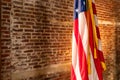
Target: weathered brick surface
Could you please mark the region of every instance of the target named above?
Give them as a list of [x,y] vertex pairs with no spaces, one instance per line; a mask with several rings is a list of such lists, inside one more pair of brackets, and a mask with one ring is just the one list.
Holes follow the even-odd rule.
[[[2,80],[5,80],[12,79],[11,75],[13,74],[11,73],[17,73],[17,72],[34,70],[46,67],[54,64],[58,65],[59,64],[63,64],[70,63],[71,59],[71,41],[72,29],[73,5],[73,1],[55,0],[3,0],[2,3],[2,28],[4,29],[1,29],[2,33],[1,37],[2,47],[2,61],[3,59],[2,64],[3,65],[1,70],[3,71],[2,76]],[[60,71],[58,74],[56,70],[55,74],[59,76],[64,75],[64,72],[62,75]],[[61,79],[67,79],[64,77],[57,77]],[[46,76],[43,76],[43,80],[47,78]],[[53,77],[47,77],[52,80]],[[24,78],[22,77],[21,76],[21,80]],[[33,78],[32,80],[37,80]],[[58,68],[59,70],[59,65]],[[7,74],[12,74],[10,75]]]
[[107,80],[115,80],[116,72],[116,67],[115,69],[116,65],[116,62],[115,64],[116,60],[115,58],[116,58],[115,43],[115,35],[116,37],[115,32],[115,27],[108,25],[102,25],[101,27],[100,25],[101,35],[101,36],[103,48],[104,55],[106,63],[107,69],[104,73],[104,79]]
[[1,38],[0,36],[1,40],[1,52],[0,50],[1,54],[1,66],[2,64],[1,69],[1,75],[2,73],[1,78],[5,80],[9,80],[10,79],[11,65],[10,67],[11,61],[11,56],[10,58],[11,50],[11,46],[10,48],[11,44],[10,31],[10,16],[11,6],[11,2],[8,0],[1,0],[1,29],[0,27],[1,31]]
[[[15,78],[16,76],[16,80],[70,80],[70,70],[65,71],[64,67],[70,69],[69,63],[71,62],[71,45],[73,22],[73,0],[1,0],[2,4],[1,5],[1,38],[0,36],[1,42],[1,75],[1,80],[11,80]],[[120,35],[119,37],[120,31],[120,8],[119,10],[120,1],[116,0],[96,0],[96,4],[99,22],[100,31],[101,35],[103,50],[107,66],[107,70],[104,74],[104,79],[107,80],[119,80],[120,78],[120,68],[119,70],[120,64],[120,54],[119,56],[120,50],[119,51],[120,45]],[[68,65],[60,66],[60,64],[68,64]],[[52,69],[55,67],[56,69],[52,71],[48,69]],[[26,76],[22,75],[23,72],[25,72]],[[44,69],[48,70],[48,72],[44,71]],[[40,71],[36,70],[41,70],[41,73]],[[30,72],[34,71],[34,73]],[[20,75],[16,74],[21,74],[21,77]],[[58,66],[58,71],[57,69]]]
[[[12,22],[13,26],[11,27],[12,29],[12,54],[13,54],[11,63],[14,68],[13,67],[13,72],[24,70],[28,70],[32,69],[41,68],[49,65],[68,62],[70,61],[70,54],[71,44],[72,17],[72,3],[71,1],[61,1],[54,0],[48,1],[50,0],[41,0],[43,1],[35,0],[29,0],[31,1],[26,0],[22,1],[18,0],[13,0],[12,3],[12,14],[13,12],[12,19],[13,19]],[[64,9],[62,5],[66,5]],[[69,3],[70,3],[71,2],[71,4],[66,4]]]

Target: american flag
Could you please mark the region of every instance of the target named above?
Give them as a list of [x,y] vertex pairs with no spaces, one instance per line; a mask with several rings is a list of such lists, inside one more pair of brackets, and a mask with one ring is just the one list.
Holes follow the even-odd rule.
[[103,55],[101,48],[101,42],[99,30],[98,25],[96,13],[95,2],[94,0],[75,0],[74,3],[74,27],[73,32],[72,49],[72,63],[71,76],[71,80],[103,80],[102,73],[106,68],[104,60]]

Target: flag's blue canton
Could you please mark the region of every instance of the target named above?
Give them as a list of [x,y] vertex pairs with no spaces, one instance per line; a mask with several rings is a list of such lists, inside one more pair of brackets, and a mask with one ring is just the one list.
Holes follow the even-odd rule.
[[74,19],[77,19],[78,17],[78,0],[75,0],[74,5]]
[[86,0],[79,0],[80,6],[79,5],[80,12],[82,12],[86,11],[87,6],[86,5]]
[[[79,12],[83,12],[86,11],[86,7],[87,9],[86,4],[86,0],[75,0],[74,5],[74,19],[77,19],[78,18],[78,14]],[[78,6],[78,4],[79,4],[79,5]]]

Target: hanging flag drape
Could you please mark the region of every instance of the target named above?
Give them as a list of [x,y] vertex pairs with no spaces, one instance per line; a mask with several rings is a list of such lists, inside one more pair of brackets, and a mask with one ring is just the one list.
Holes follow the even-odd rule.
[[74,27],[73,32],[72,49],[72,63],[71,76],[71,80],[103,80],[102,73],[106,68],[104,61],[103,54],[101,50],[101,42],[99,30],[98,25],[96,13],[95,2],[94,0],[75,0],[74,3]]

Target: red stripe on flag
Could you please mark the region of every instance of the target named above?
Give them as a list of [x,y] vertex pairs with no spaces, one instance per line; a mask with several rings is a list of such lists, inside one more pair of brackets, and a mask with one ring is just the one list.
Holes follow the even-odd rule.
[[99,50],[98,51],[98,56],[100,57],[100,61],[104,62],[103,52]]
[[98,58],[94,60],[95,64],[95,65],[99,79],[99,80],[103,80],[102,74],[103,68],[102,70],[101,62],[99,58]]
[[97,36],[99,40],[100,38],[100,34],[99,29],[96,25]]
[[72,65],[71,74],[71,80],[76,80],[76,76]]
[[97,14],[95,4],[93,3],[92,2],[93,14]]
[[[78,19],[76,19],[75,22],[74,26],[75,24],[74,29],[74,30],[76,41],[78,48],[78,52],[79,62],[79,66],[82,80],[88,80],[88,74],[87,61],[84,49],[83,50],[83,46],[81,38],[78,30],[80,29],[78,27]],[[83,26],[79,26],[80,27],[85,27]]]
[[74,22],[74,32],[76,40],[77,45],[78,43],[78,20],[77,18]]

